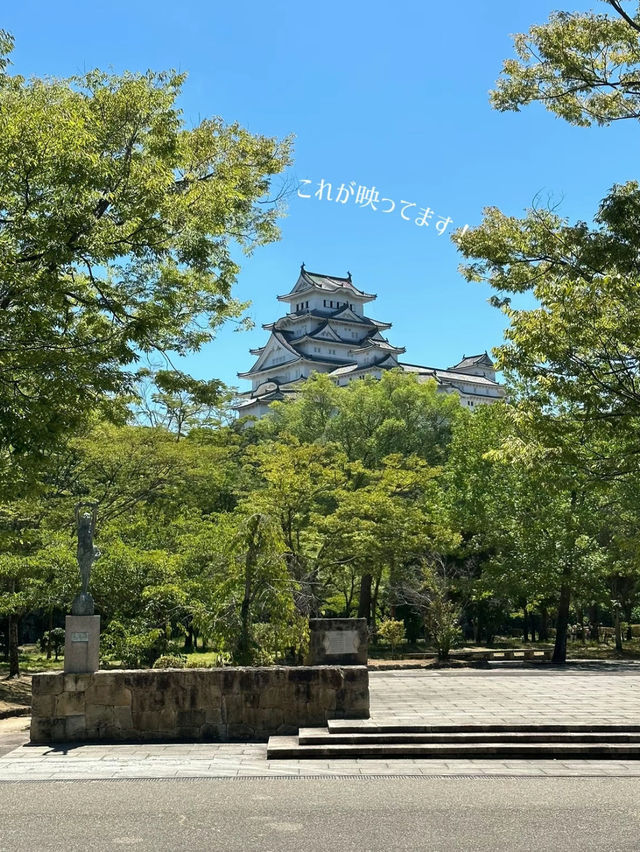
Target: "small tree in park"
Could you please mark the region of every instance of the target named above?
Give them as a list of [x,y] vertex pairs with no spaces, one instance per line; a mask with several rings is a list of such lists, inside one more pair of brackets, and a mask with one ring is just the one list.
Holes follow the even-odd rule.
[[405,630],[404,621],[392,619],[387,619],[381,623],[378,629],[378,636],[391,646],[392,654],[395,658],[395,652],[398,645],[405,641]]
[[47,652],[49,659],[51,650],[53,651],[55,661],[58,661],[60,653],[65,643],[65,630],[62,628],[52,628],[44,633],[40,641],[41,650]]

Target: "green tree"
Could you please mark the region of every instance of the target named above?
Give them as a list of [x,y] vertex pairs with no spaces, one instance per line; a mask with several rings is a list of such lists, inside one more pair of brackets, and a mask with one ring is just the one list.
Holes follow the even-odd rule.
[[405,626],[403,621],[391,619],[386,619],[382,621],[377,630],[378,636],[391,646],[392,657],[395,658],[396,647],[400,644],[405,641]]
[[327,375],[315,374],[301,387],[299,398],[293,402],[273,404],[271,416],[264,419],[258,428],[267,432],[274,430],[291,434],[305,442],[321,441],[338,444],[350,461],[360,460],[367,468],[379,467],[386,456],[396,453],[408,456],[414,454],[434,465],[440,464],[445,457],[453,423],[461,411],[457,394],[444,394],[438,391],[435,381],[420,383],[416,377],[399,370],[385,371],[380,379],[369,377],[339,388]]
[[[261,513],[248,514],[238,511],[199,522],[192,520],[183,526],[181,546],[185,561],[198,564],[198,588],[191,604],[196,621],[213,639],[219,649],[230,653],[234,661],[240,664],[249,664],[264,660],[266,655],[280,656],[291,646],[299,653],[304,642],[304,620],[297,614],[294,599],[297,583],[290,577],[285,557],[286,547],[278,521]],[[270,625],[270,645],[266,647],[259,641],[265,638],[265,631],[258,628],[266,624]]]
[[[555,661],[564,660],[570,600],[586,564],[597,576],[603,568],[603,553],[588,515],[613,477],[637,476],[638,396],[640,314],[637,306],[640,190],[636,181],[614,187],[602,202],[591,226],[584,222],[571,223],[550,210],[531,209],[523,219],[506,216],[494,208],[487,210],[482,224],[459,238],[460,250],[470,261],[463,270],[469,280],[487,280],[497,292],[492,301],[508,316],[507,342],[496,350],[498,366],[507,372],[517,428],[525,435],[518,451],[523,462],[542,475],[538,488],[546,487],[563,525],[561,530],[550,515],[551,540],[562,545]],[[536,100],[571,123],[582,126],[640,117],[637,80],[640,69],[640,18],[621,2],[608,1],[615,15],[556,12],[548,22],[516,37],[517,59],[507,60],[492,101],[498,109],[515,109]],[[536,302],[532,309],[514,307],[512,296],[531,292]]]
[[[460,238],[460,250],[471,261],[462,270],[469,280],[487,281],[498,293],[491,299],[508,317],[507,343],[496,350],[498,365],[515,379],[511,398],[524,398],[534,412],[553,413],[559,405],[569,406],[568,419],[592,422],[591,434],[583,435],[583,447],[591,446],[590,461],[604,476],[634,470],[640,395],[637,382],[640,365],[637,341],[640,333],[639,254],[640,189],[635,180],[613,188],[602,201],[591,226],[584,222],[571,223],[550,210],[531,209],[524,218],[508,217],[495,208],[487,209],[483,223]],[[626,12],[624,3],[607,0],[616,17],[592,13],[555,13],[548,22],[514,38],[519,59],[507,60],[492,101],[499,110],[515,109],[536,100],[574,125],[584,125],[640,118],[640,96],[635,82],[640,74],[640,17]],[[535,297],[535,307],[521,310],[513,306],[512,296],[527,292]],[[606,421],[606,437],[597,426]],[[615,449],[606,446],[615,437]]]
[[391,613],[394,618],[398,594],[405,581],[405,576],[419,560],[431,554],[451,551],[458,545],[458,537],[449,524],[438,483],[439,471],[414,456],[406,458],[396,454],[385,458],[381,471],[361,471],[359,480],[349,482],[337,492],[337,507],[323,520],[322,527],[328,538],[323,560],[338,565],[342,562],[353,565],[360,580],[358,616],[366,618],[375,628],[381,587],[386,587]]
[[279,524],[285,548],[284,556],[290,575],[297,583],[297,603],[299,611],[307,615],[317,615],[320,605],[322,581],[320,571],[327,542],[326,535],[320,527],[320,519],[333,511],[337,500],[337,491],[344,482],[346,475],[344,455],[332,445],[303,444],[295,438],[290,437],[280,441],[268,441],[248,449],[247,460],[254,476],[253,487],[239,504],[240,510],[248,514],[259,512],[271,518]]
[[572,597],[590,595],[602,581],[603,563],[598,538],[600,527],[599,511],[602,494],[578,467],[570,464],[568,452],[559,453],[538,439],[539,429],[527,430],[528,421],[516,407],[499,405],[479,410],[455,433],[446,472],[447,498],[453,520],[462,530],[463,545],[461,551],[463,557],[480,559],[481,573],[475,577],[467,594],[472,602],[492,598],[501,600],[511,609],[544,609],[553,603],[558,615],[555,660],[560,663],[566,656],[566,634]]
[[243,306],[230,296],[238,268],[231,255],[232,242],[247,250],[275,239],[278,204],[264,203],[273,177],[289,163],[289,142],[252,135],[239,126],[211,117],[190,130],[185,126],[177,102],[185,77],[177,72],[111,75],[96,71],[67,79],[26,79],[6,74],[11,38],[2,33],[0,92],[0,345],[3,368],[0,384],[0,440],[3,486],[13,494],[17,476],[8,472],[11,459],[27,468],[63,436],[83,422],[87,410],[99,406],[112,412],[114,395],[132,389],[132,372],[142,353],[193,352],[212,337],[220,323],[241,313]]

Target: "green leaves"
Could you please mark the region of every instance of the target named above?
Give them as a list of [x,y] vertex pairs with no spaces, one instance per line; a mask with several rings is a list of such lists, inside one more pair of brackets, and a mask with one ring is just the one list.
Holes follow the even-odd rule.
[[[17,460],[48,451],[65,433],[85,423],[88,412],[102,406],[105,414],[109,395],[131,391],[131,372],[141,353],[174,351],[182,354],[199,348],[226,318],[239,316],[245,307],[230,296],[238,269],[230,254],[234,242],[248,250],[277,238],[277,205],[262,203],[272,180],[289,162],[290,142],[252,135],[236,124],[228,125],[219,118],[206,119],[194,129],[186,128],[176,101],[186,77],[177,73],[111,75],[96,70],[67,80],[4,77],[0,90],[0,354],[3,376],[0,386],[0,448]],[[0,54],[11,47],[11,38],[0,32]]]
[[528,33],[515,35],[514,44],[519,58],[505,61],[501,77],[492,96],[492,105],[500,111],[515,110],[534,101],[540,101],[553,113],[578,126],[605,125],[619,119],[640,117],[640,43],[638,30],[622,17],[613,17],[592,12],[580,13],[554,12],[546,24],[531,27]]

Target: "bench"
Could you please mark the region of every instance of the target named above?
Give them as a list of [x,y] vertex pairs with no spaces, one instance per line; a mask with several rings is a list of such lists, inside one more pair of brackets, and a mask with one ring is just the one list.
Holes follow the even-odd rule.
[[[551,660],[553,655],[553,649],[499,649],[495,650],[476,650],[452,651],[450,655],[454,659],[474,661],[509,661],[520,660],[529,661],[538,659],[543,660]],[[403,654],[402,658],[413,660],[430,659],[436,656],[434,652],[412,652]]]

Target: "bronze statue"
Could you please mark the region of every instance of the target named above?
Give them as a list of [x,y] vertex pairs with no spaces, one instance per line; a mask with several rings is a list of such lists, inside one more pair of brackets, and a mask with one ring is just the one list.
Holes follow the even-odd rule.
[[[72,604],[72,615],[94,615],[94,601],[88,590],[91,571],[93,562],[101,555],[93,543],[97,516],[97,504],[93,502],[81,502],[76,505],[75,512],[78,539],[77,556],[82,583],[82,589],[80,594],[76,596]],[[92,511],[80,511],[88,508]]]

